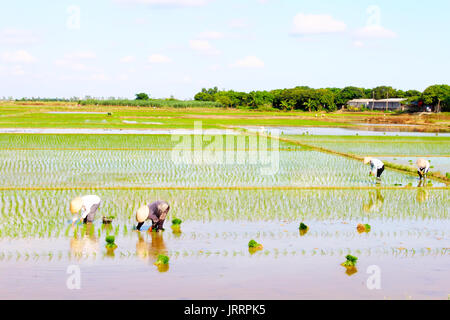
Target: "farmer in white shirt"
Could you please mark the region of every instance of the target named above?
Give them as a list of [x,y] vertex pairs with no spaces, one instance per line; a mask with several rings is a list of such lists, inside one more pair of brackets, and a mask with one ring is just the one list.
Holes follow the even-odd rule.
[[101,203],[101,198],[96,195],[85,195],[87,196],[77,197],[72,200],[70,204],[70,212],[75,215],[72,220],[72,226],[78,218],[78,213],[81,209],[81,219],[84,223],[93,222],[95,214],[99,207]]
[[370,175],[375,176],[378,178],[376,179],[381,179],[381,174],[383,173],[384,169],[384,163],[378,159],[373,158],[369,157],[365,157],[364,160],[364,164],[369,164],[370,162],[371,170],[369,174]]
[[169,204],[165,201],[159,200],[150,204],[142,206],[139,208],[136,214],[136,219],[138,223],[136,229],[140,231],[140,229],[146,220],[152,220],[152,225],[151,230],[156,230],[154,231],[163,230],[163,225],[170,208]]
[[428,173],[430,166],[430,162],[422,158],[419,158],[416,163],[418,168],[418,173],[421,181],[423,179],[425,180],[426,178],[426,174]]

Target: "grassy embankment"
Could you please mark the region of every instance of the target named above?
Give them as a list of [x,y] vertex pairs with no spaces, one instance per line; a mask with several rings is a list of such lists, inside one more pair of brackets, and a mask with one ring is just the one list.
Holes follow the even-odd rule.
[[[253,111],[238,109],[228,109],[213,107],[206,108],[140,107],[78,105],[74,103],[56,103],[48,102],[44,103],[20,102],[0,102],[0,128],[98,128],[121,129],[152,129],[193,128],[195,121],[202,121],[202,128],[222,128],[226,126],[351,126],[355,123],[417,124],[428,130],[433,129],[450,130],[450,114],[427,115],[421,116],[401,115],[390,113],[373,112],[355,113],[348,112],[322,113],[294,111],[285,112],[279,111]],[[86,112],[84,113],[69,113],[71,112]]]

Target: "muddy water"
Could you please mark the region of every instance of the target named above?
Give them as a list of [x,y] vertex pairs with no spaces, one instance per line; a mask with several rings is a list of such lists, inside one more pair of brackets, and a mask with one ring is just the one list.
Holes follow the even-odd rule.
[[[450,224],[448,220],[433,219],[424,223],[416,220],[402,221],[376,219],[369,222],[372,228],[369,233],[358,233],[356,229],[357,220],[305,221],[310,228],[304,236],[298,232],[298,221],[261,221],[257,222],[239,221],[183,222],[180,235],[172,231],[168,221],[165,232],[131,231],[125,235],[119,233],[116,238],[117,248],[111,256],[105,248],[104,231],[99,238],[97,231],[102,228],[99,222],[87,227],[94,230],[76,238],[72,236],[47,239],[32,238],[11,240],[1,239],[0,286],[1,298],[54,298],[58,299],[75,298],[166,299],[245,299],[250,297],[258,299],[303,299],[322,298],[341,299],[346,298],[365,299],[447,299],[450,280],[448,273],[450,266],[450,255],[447,249],[450,238]],[[66,283],[69,276],[67,269],[71,264],[80,267],[80,290],[68,290]],[[380,290],[367,288],[368,267],[374,265],[380,272]],[[358,257],[357,272],[349,275],[341,265],[348,253]],[[170,258],[168,270],[159,270],[153,263],[159,253],[166,253]],[[263,250],[253,253],[248,252],[247,243],[251,238],[264,245]]]

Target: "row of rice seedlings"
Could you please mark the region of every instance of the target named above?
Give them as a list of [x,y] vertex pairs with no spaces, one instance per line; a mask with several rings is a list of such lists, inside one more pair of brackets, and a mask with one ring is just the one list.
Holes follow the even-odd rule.
[[[116,216],[114,224],[121,226],[118,232],[125,232],[122,226],[127,225],[127,232],[135,222],[134,216],[137,208],[143,204],[158,199],[166,199],[171,205],[169,216],[175,216],[185,221],[296,221],[306,219],[320,221],[360,221],[369,222],[377,218],[386,223],[390,221],[426,221],[445,220],[449,218],[448,200],[449,190],[429,190],[425,197],[417,190],[387,190],[378,192],[362,190],[228,190],[112,190],[85,190],[85,194],[96,193],[104,200],[98,214],[98,219],[103,215]],[[46,237],[67,236],[69,220],[71,216],[68,210],[68,201],[80,192],[68,190],[56,191],[20,191],[10,190],[0,192],[0,232],[3,237],[35,236]]]
[[[197,164],[172,162],[171,151],[90,151],[0,151],[0,171],[3,175],[1,186],[89,186],[93,187],[120,186],[159,186],[164,187],[187,186],[366,186],[374,183],[367,176],[368,169],[359,162],[314,151],[280,152],[279,162],[271,164],[279,167],[275,175],[264,175],[260,169],[270,167],[270,163]],[[383,185],[404,185],[415,182],[416,178],[396,172],[387,171],[383,176]]]
[[[122,148],[126,149],[165,148],[173,148],[182,141],[191,141],[192,135],[175,135],[127,135],[113,134],[103,135],[81,134],[77,135],[69,134],[45,135],[31,134],[0,134],[0,149],[7,149],[32,148],[45,149],[70,148],[75,149],[79,148],[94,149],[118,149]],[[202,146],[206,146],[213,143],[220,143],[227,147],[225,143],[229,136],[221,135],[204,135],[202,138]],[[278,145],[282,149],[287,149],[292,150],[301,149],[301,147],[282,142]],[[248,137],[244,142],[243,147],[248,149],[250,145]],[[237,138],[234,138],[235,145],[237,145]]]
[[[280,257],[307,256],[333,256],[340,257],[351,253],[366,257],[377,257],[390,256],[396,258],[429,257],[447,257],[449,253],[448,248],[432,248],[422,247],[418,248],[386,247],[384,248],[343,248],[335,249],[331,248],[313,249],[302,249],[298,250],[283,248],[278,248],[264,249],[258,252],[251,254],[252,258],[266,256],[276,258]],[[137,258],[144,259],[153,259],[155,255],[145,251],[138,253],[134,251],[124,250],[118,250],[114,252],[114,255],[108,254],[107,250],[102,250],[98,252],[77,252],[69,251],[65,252],[59,251],[1,251],[0,254],[0,261],[38,261],[42,260],[51,261],[79,260],[88,259],[111,259],[109,258],[133,259]],[[225,258],[244,257],[249,255],[248,250],[229,250],[224,249],[220,250],[169,250],[164,253],[172,259],[197,258]]]

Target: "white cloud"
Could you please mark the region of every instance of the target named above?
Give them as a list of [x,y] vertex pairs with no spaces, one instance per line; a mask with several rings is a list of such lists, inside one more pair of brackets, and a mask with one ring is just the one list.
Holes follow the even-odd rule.
[[78,71],[86,70],[87,68],[88,67],[84,64],[79,62],[72,61],[68,59],[58,59],[53,63],[58,66],[65,67],[69,68],[73,70]]
[[212,64],[214,65],[210,65],[208,69],[211,71],[217,71],[222,67],[218,64]]
[[129,63],[135,60],[134,56],[125,56],[123,57],[119,60],[119,61],[123,63]]
[[200,33],[197,37],[198,39],[202,39],[215,40],[220,39],[224,37],[224,34],[220,32],[214,31],[207,31]]
[[215,55],[220,54],[220,51],[213,47],[211,45],[208,41],[204,40],[190,40],[189,43],[191,49],[195,50],[203,54],[210,55]]
[[393,38],[398,37],[396,33],[383,27],[379,25],[368,25],[356,31],[356,35],[363,38]]
[[109,79],[105,74],[101,73],[94,73],[96,74],[92,74],[90,77],[91,80],[100,81],[104,81]]
[[39,37],[34,33],[28,30],[19,29],[11,28],[5,28],[1,30],[0,31],[0,43],[9,44],[33,44],[39,42]]
[[31,55],[31,54],[24,50],[16,50],[18,51],[13,51],[3,52],[1,56],[1,60],[5,62],[12,63],[31,63],[36,61],[36,58]]
[[353,44],[353,46],[359,48],[364,47],[364,42],[360,41],[354,41]]
[[130,79],[129,78],[128,74],[120,74],[116,76],[116,80],[122,81],[126,81]]
[[239,29],[248,27],[248,24],[246,20],[242,19],[234,19],[230,21],[229,24],[230,27],[233,28]]
[[13,67],[12,66],[11,73],[12,75],[17,76],[21,76],[25,74],[25,72],[22,66],[21,65],[17,65]]
[[115,2],[122,3],[137,4],[141,4],[159,7],[194,7],[206,5],[211,0],[115,0]]
[[264,66],[264,62],[260,59],[254,56],[248,56],[244,58],[236,61],[236,62],[230,65],[231,67],[244,68],[263,68]]
[[85,65],[86,60],[91,60],[96,58],[96,54],[94,52],[90,51],[73,51],[75,52],[66,53],[63,57],[63,58],[55,60],[54,63],[55,65],[71,69],[75,71],[81,71],[86,70],[89,68]]
[[308,14],[298,13],[293,20],[293,25],[292,34],[297,35],[305,35],[320,34],[342,32],[346,30],[346,25],[344,22],[336,20],[332,16],[324,14]]
[[166,63],[168,63],[172,61],[169,57],[159,54],[153,54],[148,57],[148,62],[155,64]]
[[68,59],[73,59],[71,60],[80,59],[82,60],[87,59],[92,59],[96,58],[96,54],[94,52],[90,51],[77,51],[75,52],[69,53],[64,55],[65,58]]

